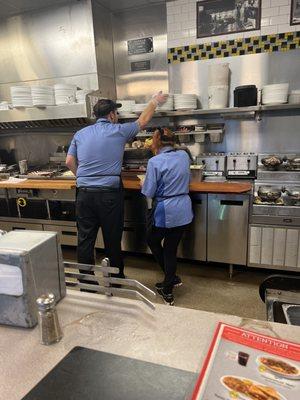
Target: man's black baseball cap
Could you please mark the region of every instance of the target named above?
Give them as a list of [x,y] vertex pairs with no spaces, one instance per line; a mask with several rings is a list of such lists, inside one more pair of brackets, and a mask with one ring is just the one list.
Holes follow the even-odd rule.
[[117,103],[112,100],[108,99],[100,99],[93,108],[94,113],[96,117],[96,118],[100,118],[106,116],[112,111],[114,111],[123,106],[122,105],[121,103]]

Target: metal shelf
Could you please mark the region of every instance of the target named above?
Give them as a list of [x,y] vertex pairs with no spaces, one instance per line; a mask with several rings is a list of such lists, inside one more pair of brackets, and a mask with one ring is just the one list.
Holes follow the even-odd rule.
[[[241,117],[244,115],[249,117],[252,113],[253,117],[257,112],[272,111],[298,110],[300,111],[300,104],[283,104],[279,105],[260,105],[248,107],[231,107],[220,109],[208,109],[186,110],[163,112],[156,112],[153,116],[157,118],[166,117],[196,116],[201,116],[199,115],[208,116],[220,116],[224,118],[232,116],[236,116],[240,115]],[[119,120],[133,119],[138,118],[139,114],[135,115],[131,114],[127,116],[123,115]]]

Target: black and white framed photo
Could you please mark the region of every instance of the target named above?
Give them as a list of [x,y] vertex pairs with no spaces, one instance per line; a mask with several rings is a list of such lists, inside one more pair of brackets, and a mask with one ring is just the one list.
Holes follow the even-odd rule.
[[[205,0],[197,2],[197,38],[229,34],[256,30],[260,30],[261,18],[261,0]],[[300,0],[293,0],[299,2]]]
[[300,24],[300,0],[292,0],[291,5],[291,16],[290,25],[296,25]]

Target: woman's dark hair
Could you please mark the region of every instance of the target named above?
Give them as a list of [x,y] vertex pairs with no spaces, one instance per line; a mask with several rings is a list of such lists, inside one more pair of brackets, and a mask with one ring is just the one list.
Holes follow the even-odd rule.
[[175,136],[173,132],[168,128],[166,128],[158,127],[157,130],[159,131],[160,135],[160,140],[162,145],[167,146],[174,146],[175,142]]

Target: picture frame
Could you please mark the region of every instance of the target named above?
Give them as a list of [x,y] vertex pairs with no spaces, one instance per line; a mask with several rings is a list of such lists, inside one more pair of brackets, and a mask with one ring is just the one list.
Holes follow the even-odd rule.
[[197,38],[226,35],[236,33],[260,30],[261,26],[261,0],[206,0],[202,1],[197,1],[196,5],[197,25]]
[[290,25],[300,25],[300,0],[292,0],[291,3],[290,23]]

